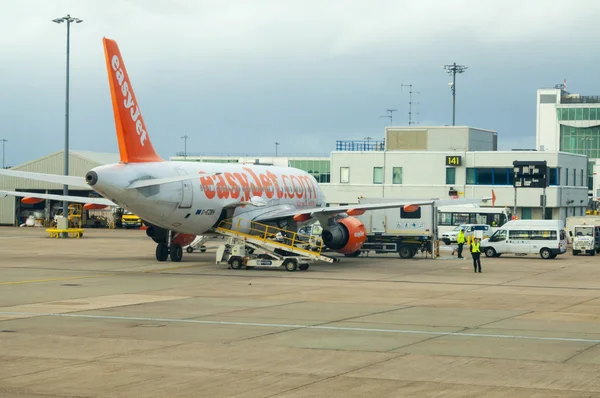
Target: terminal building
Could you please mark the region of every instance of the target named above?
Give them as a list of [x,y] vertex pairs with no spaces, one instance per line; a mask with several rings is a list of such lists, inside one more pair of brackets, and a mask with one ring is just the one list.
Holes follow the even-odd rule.
[[588,96],[569,93],[566,89],[566,84],[561,84],[549,89],[541,89],[537,91],[536,144],[537,151],[563,152],[584,155],[589,159],[588,170],[588,182],[589,196],[597,202],[599,195],[600,183],[598,179],[600,168],[600,96]]
[[331,183],[323,185],[329,204],[345,204],[358,203],[360,198],[387,198],[391,199],[420,198],[438,198],[442,199],[461,198],[490,197],[493,189],[496,197],[495,207],[508,207],[512,211],[515,205],[513,161],[546,161],[549,169],[549,186],[546,190],[546,215],[542,214],[540,199],[543,189],[521,188],[517,190],[516,216],[521,219],[565,219],[569,216],[584,215],[588,204],[587,189],[587,161],[586,156],[555,151],[497,151],[497,134],[492,131],[459,126],[453,127],[388,127],[385,131],[385,141],[380,144],[371,142],[369,148],[362,148],[357,144],[346,144],[346,147],[356,149],[331,152]]

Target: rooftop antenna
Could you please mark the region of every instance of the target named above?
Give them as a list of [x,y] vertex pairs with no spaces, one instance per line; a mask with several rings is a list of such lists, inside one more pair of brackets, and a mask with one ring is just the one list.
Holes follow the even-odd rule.
[[394,125],[393,124],[393,118],[392,113],[398,110],[396,109],[388,109],[385,111],[389,113],[389,115],[381,116],[379,117],[382,118],[382,117],[389,118],[390,120],[390,126]]
[[[419,110],[416,110],[415,113],[415,122],[412,123],[415,124],[419,124],[418,118],[420,114],[418,111]],[[420,101],[414,103],[416,109],[417,109],[417,105],[420,105]],[[418,91],[414,93],[417,95],[417,96],[421,94]]]
[[412,121],[412,93],[413,95],[412,86],[414,85],[410,84],[406,84],[408,85],[402,84],[401,85],[401,92],[403,87],[409,87],[409,100],[408,123],[409,126],[413,124],[415,124],[416,123]]

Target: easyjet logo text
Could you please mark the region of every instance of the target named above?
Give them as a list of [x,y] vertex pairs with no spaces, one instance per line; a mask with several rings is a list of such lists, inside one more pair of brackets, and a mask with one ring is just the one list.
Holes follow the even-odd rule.
[[205,196],[209,199],[217,198],[222,199],[233,198],[248,201],[251,197],[256,196],[262,197],[265,196],[269,199],[317,199],[317,188],[313,180],[310,176],[284,175],[278,176],[270,171],[263,173],[257,173],[252,168],[244,167],[242,172],[225,172],[221,174],[213,176],[200,177],[200,182]]
[[140,112],[139,107],[135,104],[131,90],[130,84],[126,81],[124,72],[120,66],[119,56],[115,55],[112,57],[111,64],[115,74],[116,78],[121,89],[121,93],[123,97],[123,103],[126,109],[129,109],[129,114],[132,120],[135,124],[136,131],[140,138],[140,143],[143,147],[147,136],[142,119],[140,117]]

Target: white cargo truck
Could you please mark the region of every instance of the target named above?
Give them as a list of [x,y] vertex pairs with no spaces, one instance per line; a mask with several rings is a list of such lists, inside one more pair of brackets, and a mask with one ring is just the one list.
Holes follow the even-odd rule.
[[[419,251],[431,253],[434,227],[437,219],[433,214],[433,206],[420,206],[413,211],[408,211],[402,207],[398,208],[371,210],[357,217],[365,226],[367,233],[367,239],[360,251],[346,256],[357,256],[364,252],[373,251],[377,253],[398,253],[401,258],[413,258]],[[390,199],[361,199],[361,203],[379,203],[383,201],[390,201]]]

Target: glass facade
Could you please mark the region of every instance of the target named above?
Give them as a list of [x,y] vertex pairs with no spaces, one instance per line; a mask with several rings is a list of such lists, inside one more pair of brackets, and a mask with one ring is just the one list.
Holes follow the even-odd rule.
[[593,120],[591,121],[600,120],[600,108],[576,108],[571,107],[567,108],[557,108],[557,117],[559,121],[580,121],[584,120],[586,121]]
[[[514,172],[512,167],[510,168],[466,168],[466,181],[467,185],[508,185],[512,186],[514,183]],[[550,168],[549,185],[554,186],[560,184],[560,174],[558,168]]]
[[600,158],[600,126],[597,126],[582,128],[560,125],[560,151],[589,156],[589,158]]
[[305,171],[312,175],[319,183],[330,183],[330,160],[289,160],[289,166]]

